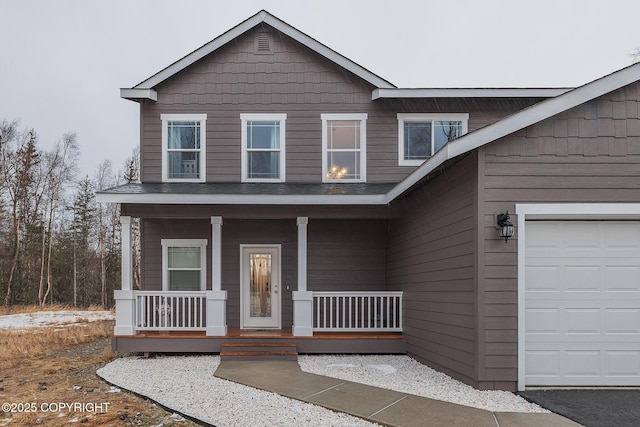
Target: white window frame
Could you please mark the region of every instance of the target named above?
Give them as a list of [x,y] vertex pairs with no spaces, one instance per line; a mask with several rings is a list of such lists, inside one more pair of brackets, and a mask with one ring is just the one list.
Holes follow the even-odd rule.
[[[286,113],[241,113],[240,117],[241,121],[241,176],[242,182],[286,182],[286,161],[285,126],[287,115]],[[247,124],[251,121],[278,121],[280,130],[280,149],[247,149]],[[248,162],[248,153],[251,151],[267,151],[271,152],[280,151],[280,157],[279,164],[280,174],[279,178],[248,178],[249,169]]]
[[[467,133],[468,129],[468,125],[469,113],[397,113],[398,125],[398,161],[399,166],[419,166],[427,159],[419,160],[405,160],[404,137],[404,126],[405,122],[420,123],[425,123],[437,121],[458,121],[462,122],[461,136]],[[434,139],[435,135],[433,131],[431,133],[431,153],[429,157],[434,155]]]
[[[366,121],[369,116],[365,113],[339,113],[335,114],[321,114],[322,126],[322,183],[351,183],[366,182],[366,157]],[[327,157],[328,151],[328,144],[327,121],[346,121],[360,121],[360,179],[331,179],[327,178],[328,166]],[[353,150],[341,150],[344,151],[355,151]],[[331,150],[334,151],[341,151],[339,150]]]
[[[206,182],[206,126],[207,114],[161,114],[162,128],[162,182]],[[172,178],[168,178],[168,124],[175,121],[191,121],[200,123],[200,145],[199,166],[200,176],[196,179]]]
[[[207,256],[206,251],[208,240],[206,239],[161,239],[162,253],[162,291],[170,291],[169,286],[168,250],[169,247],[200,247],[200,261],[201,265],[200,272],[200,283],[201,287],[200,291],[206,291],[206,279],[207,275],[206,271],[207,263]],[[182,291],[174,291],[178,293]]]

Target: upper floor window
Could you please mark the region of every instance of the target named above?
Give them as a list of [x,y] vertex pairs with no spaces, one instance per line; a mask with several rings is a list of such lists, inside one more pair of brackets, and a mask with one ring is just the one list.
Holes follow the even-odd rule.
[[243,182],[285,182],[285,128],[286,114],[241,114],[241,139],[242,153],[241,170]]
[[187,182],[205,182],[205,172],[206,144],[205,140],[206,128],[206,114],[162,114],[162,175],[163,181]]
[[467,132],[468,114],[464,113],[440,114],[401,113],[397,114],[398,122],[399,166],[416,166],[421,164],[439,150],[448,142],[462,135]]
[[168,291],[204,291],[206,288],[206,253],[207,239],[161,239],[163,275],[162,284],[163,290]]
[[323,182],[366,182],[366,124],[367,114],[322,114],[322,150]]

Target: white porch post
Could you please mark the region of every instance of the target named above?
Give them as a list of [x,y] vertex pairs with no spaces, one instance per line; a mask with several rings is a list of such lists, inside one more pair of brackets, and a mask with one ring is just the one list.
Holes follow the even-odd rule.
[[212,243],[211,247],[212,255],[212,290],[206,292],[207,305],[206,326],[206,336],[225,336],[227,331],[226,320],[226,306],[227,292],[221,289],[221,276],[222,242],[221,229],[223,222],[220,216],[211,216],[212,232]]
[[293,336],[313,336],[313,293],[307,290],[307,235],[308,217],[297,217],[298,235],[298,282],[297,291],[292,292],[293,306],[293,325],[292,332]]
[[121,290],[114,290],[114,297],[116,304],[116,322],[114,330],[114,335],[135,335],[135,297],[132,288],[132,249],[131,226],[131,216],[120,216],[121,228]]

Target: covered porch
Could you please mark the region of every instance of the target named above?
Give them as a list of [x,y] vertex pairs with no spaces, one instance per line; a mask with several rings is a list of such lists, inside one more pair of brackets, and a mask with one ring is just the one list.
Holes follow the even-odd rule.
[[[114,346],[119,351],[164,352],[219,352],[222,342],[257,339],[280,340],[295,340],[301,352],[367,353],[403,353],[403,293],[384,289],[384,270],[371,272],[362,267],[362,263],[384,264],[385,219],[379,209],[370,211],[367,218],[341,224],[334,234],[343,236],[331,241],[334,237],[326,236],[327,220],[311,218],[311,227],[316,227],[309,243],[309,217],[301,216],[292,217],[283,212],[279,218],[239,218],[238,214],[212,215],[206,221],[199,215],[199,231],[184,231],[195,221],[168,217],[166,211],[156,217],[126,206],[125,213],[136,213],[144,220],[143,236],[142,290],[132,290],[131,215],[122,215],[122,289],[116,292],[116,324],[114,332]],[[202,270],[206,272],[199,290],[171,290],[166,288],[166,266],[161,273],[153,273],[155,263],[168,263],[166,253],[153,259],[152,252],[173,242],[184,233],[192,241],[202,241]],[[347,255],[339,253],[327,254],[354,237],[348,233],[362,235],[360,246],[376,252],[370,259],[357,261],[351,266]],[[268,255],[270,266],[268,280],[262,282],[253,267],[255,261]],[[344,264],[328,274],[318,269],[318,264]],[[253,229],[266,230],[260,238],[246,230]],[[372,244],[366,235],[380,234]]]

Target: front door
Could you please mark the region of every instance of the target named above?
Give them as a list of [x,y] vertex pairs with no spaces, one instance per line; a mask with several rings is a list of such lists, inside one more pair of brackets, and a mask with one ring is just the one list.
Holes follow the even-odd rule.
[[273,329],[281,327],[280,316],[280,245],[241,245],[241,329]]

